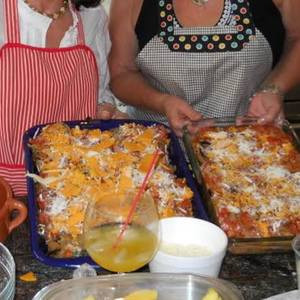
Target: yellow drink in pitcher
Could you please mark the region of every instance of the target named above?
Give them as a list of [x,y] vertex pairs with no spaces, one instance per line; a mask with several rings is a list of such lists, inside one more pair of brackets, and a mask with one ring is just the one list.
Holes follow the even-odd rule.
[[158,245],[158,237],[148,229],[146,227],[137,225],[129,225],[125,231],[122,238],[116,246],[117,239],[120,233],[121,224],[106,224],[95,228],[91,228],[88,232],[85,232],[85,248],[94,261],[102,267],[113,272],[129,272],[137,270],[149,262],[152,258]]

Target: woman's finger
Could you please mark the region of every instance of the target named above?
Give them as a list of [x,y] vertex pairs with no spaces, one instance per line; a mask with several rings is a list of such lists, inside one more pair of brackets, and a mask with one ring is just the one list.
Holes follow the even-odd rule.
[[112,104],[108,103],[102,103],[104,104],[99,104],[97,108],[97,117],[101,119],[108,120],[108,119],[112,119],[115,113],[116,109]]
[[116,109],[116,110],[112,118],[115,119],[129,119],[129,115],[120,111]]

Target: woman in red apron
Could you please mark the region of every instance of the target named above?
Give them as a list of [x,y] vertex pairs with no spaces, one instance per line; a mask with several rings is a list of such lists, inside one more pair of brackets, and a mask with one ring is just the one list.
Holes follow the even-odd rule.
[[[23,160],[22,137],[24,131],[36,124],[68,120],[81,119],[88,117],[95,117],[97,112],[97,101],[108,100],[103,98],[107,92],[105,87],[101,87],[99,94],[99,74],[104,72],[105,81],[100,79],[100,83],[107,85],[108,79],[106,64],[106,56],[109,46],[108,38],[104,39],[105,46],[98,45],[91,47],[85,43],[84,29],[88,32],[91,46],[94,41],[101,43],[105,29],[105,22],[100,18],[105,18],[105,14],[102,8],[84,9],[82,13],[75,10],[67,0],[57,0],[53,1],[41,0],[0,0],[0,15],[2,10],[4,26],[0,30],[0,148],[0,175],[6,179],[13,189],[14,195],[21,195],[26,193],[25,178]],[[96,6],[100,1],[81,1],[75,0],[77,9],[80,4]],[[34,30],[29,27],[27,22],[39,23]],[[90,32],[95,24],[101,24],[102,30],[94,26],[94,37]],[[37,31],[39,27],[46,30],[39,35]],[[90,28],[84,28],[83,19],[87,20],[84,24]]]

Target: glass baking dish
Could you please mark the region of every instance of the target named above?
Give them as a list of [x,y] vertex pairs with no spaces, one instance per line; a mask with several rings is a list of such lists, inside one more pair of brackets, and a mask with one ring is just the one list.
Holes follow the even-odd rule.
[[[57,258],[50,256],[47,252],[47,247],[43,238],[38,232],[38,208],[36,200],[36,193],[35,184],[32,178],[27,177],[28,197],[28,202],[31,237],[31,246],[33,254],[36,258],[46,264],[61,267],[76,267],[84,263],[89,263],[95,267],[99,267],[87,256],[83,256],[70,258]],[[168,150],[171,164],[176,167],[176,175],[186,179],[187,185],[190,187],[194,194],[192,201],[194,216],[208,221],[208,218],[195,181],[189,169],[184,155],[177,138],[174,133],[170,131],[169,135],[170,139],[169,149]],[[149,121],[127,120],[92,120],[88,121],[77,121],[63,122],[70,127],[78,126],[82,129],[96,129],[107,130],[115,128],[126,123],[134,123],[141,124],[145,126],[150,126],[156,124],[163,125],[159,123]],[[23,140],[25,155],[25,162],[26,172],[38,174],[32,155],[32,150],[28,145],[30,139],[36,136],[47,124],[42,125],[38,125],[29,129],[24,135]]]
[[189,274],[145,273],[133,273],[131,274],[109,275],[78,279],[65,280],[50,285],[44,288],[36,294],[33,300],[58,300],[62,299],[75,300],[83,300],[90,295],[92,300],[123,300],[125,296],[135,291],[146,289],[156,290],[158,294],[157,300],[181,300],[185,299],[192,300],[201,300],[207,292],[209,288],[214,288],[223,300],[243,300],[243,297],[239,290],[232,284],[226,281],[218,279]]
[[15,276],[16,269],[14,259],[7,247],[1,243],[0,244],[0,299],[8,300],[12,300],[14,299],[15,291]]
[[[291,242],[294,236],[288,236],[282,237],[255,238],[229,238],[229,242],[228,251],[234,254],[245,254],[275,252],[283,252],[291,250]],[[211,191],[207,189],[206,185],[201,173],[201,167],[204,162],[205,164],[205,158],[198,154],[198,156],[193,149],[192,142],[192,137],[186,130],[183,137],[185,148],[194,174],[200,186],[201,194],[206,206],[209,215],[213,222],[220,226],[216,213],[215,208],[212,203],[211,198]],[[229,117],[225,118],[205,119],[196,124],[199,128],[204,127],[211,127],[244,126],[257,124],[258,119],[249,117]],[[300,142],[299,138],[290,124],[285,120],[279,125],[292,139],[294,145],[300,152]]]

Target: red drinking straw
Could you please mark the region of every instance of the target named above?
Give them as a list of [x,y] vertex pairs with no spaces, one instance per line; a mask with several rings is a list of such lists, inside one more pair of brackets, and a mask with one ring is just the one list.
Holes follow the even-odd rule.
[[115,245],[114,243],[113,248],[116,248],[119,243],[120,243],[125,231],[132,220],[137,206],[143,195],[147,186],[148,181],[149,179],[152,175],[158,161],[161,152],[158,148],[155,152],[149,168],[139,189],[132,202],[128,215],[124,224],[117,239]]

